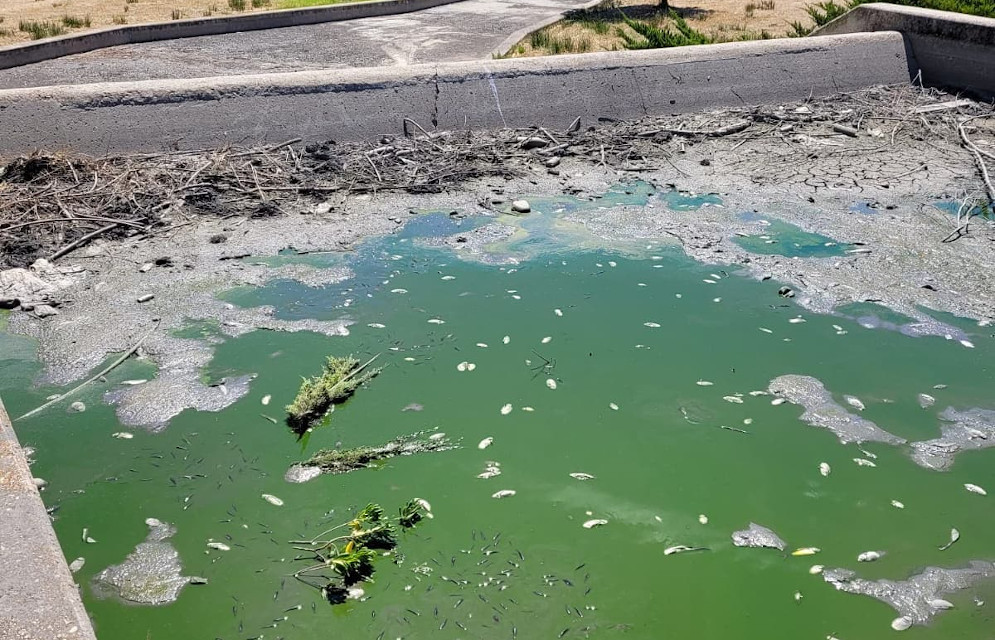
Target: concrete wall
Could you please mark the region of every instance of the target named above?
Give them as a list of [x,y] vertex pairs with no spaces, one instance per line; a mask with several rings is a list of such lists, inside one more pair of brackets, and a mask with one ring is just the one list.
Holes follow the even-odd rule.
[[38,88],[0,91],[0,155],[63,149],[92,154],[213,147],[224,144],[276,143],[292,138],[354,140],[401,133],[405,116],[428,128],[456,129],[538,125],[565,127],[577,116],[590,125],[599,117],[621,119],[722,107],[790,101],[875,85],[908,82],[909,76],[904,44],[898,33],[879,33],[808,39],[788,39],[646,51],[590,54],[404,67]]
[[48,514],[32,479],[32,475],[3,405],[0,400],[0,639],[9,640],[94,640],[94,633],[51,525]]
[[304,25],[407,13],[456,2],[460,0],[379,0],[371,2],[359,2],[309,8],[249,13],[229,16],[181,20],[111,28],[0,48],[0,70],[119,45]]
[[900,31],[908,44],[911,60],[921,72],[922,84],[965,92],[984,99],[995,97],[995,19],[917,8],[875,3],[860,6],[821,28],[814,35],[823,36],[849,33],[883,31]]

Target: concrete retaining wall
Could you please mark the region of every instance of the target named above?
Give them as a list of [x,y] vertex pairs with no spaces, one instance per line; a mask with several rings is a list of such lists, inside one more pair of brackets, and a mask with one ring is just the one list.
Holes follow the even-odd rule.
[[275,143],[302,136],[306,141],[370,139],[383,134],[401,134],[405,116],[428,128],[452,129],[539,125],[566,127],[576,116],[591,125],[599,118],[623,119],[728,106],[785,102],[875,85],[908,82],[909,70],[902,38],[896,32],[753,42],[633,52],[606,53],[388,68],[56,87],[0,91],[0,155],[62,149],[91,154],[213,147],[224,144]]
[[248,31],[279,28],[414,12],[459,1],[455,0],[380,0],[371,2],[358,2],[309,8],[250,13],[231,16],[191,19],[109,28],[76,35],[71,35],[0,48],[0,70],[114,46],[147,42]]
[[96,640],[93,631],[51,525],[48,515],[32,479],[32,475],[3,405],[0,400],[0,638],[14,640]]
[[862,32],[897,31],[902,33],[908,45],[910,59],[921,72],[922,84],[965,92],[984,99],[995,98],[995,19],[917,8],[875,3],[862,5],[822,27],[814,35],[820,36]]

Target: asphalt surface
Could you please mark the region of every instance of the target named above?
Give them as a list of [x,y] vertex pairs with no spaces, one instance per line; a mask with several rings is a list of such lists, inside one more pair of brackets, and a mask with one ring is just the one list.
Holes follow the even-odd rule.
[[488,59],[504,40],[518,31],[586,4],[587,0],[468,0],[417,12],[392,16],[120,46],[0,71],[0,89],[170,78],[189,78],[358,67],[369,67]]

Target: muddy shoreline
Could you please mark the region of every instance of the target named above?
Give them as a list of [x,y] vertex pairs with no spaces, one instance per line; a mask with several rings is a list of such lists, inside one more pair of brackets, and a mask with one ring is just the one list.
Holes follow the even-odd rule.
[[[196,216],[168,233],[93,240],[57,260],[70,282],[36,301],[52,307],[57,314],[10,311],[9,331],[38,339],[44,383],[65,385],[85,377],[112,354],[126,351],[158,321],[160,326],[138,352],[160,368],[155,380],[118,395],[119,413],[128,424],[159,428],[186,406],[220,410],[239,394],[219,394],[199,380],[199,369],[213,356],[211,341],[171,336],[191,320],[217,320],[222,335],[235,336],[254,330],[313,331],[342,336],[351,319],[286,321],[274,317],[272,308],[241,308],[215,298],[218,291],[284,278],[316,286],[348,278],[348,270],[321,269],[299,264],[274,268],[251,261],[292,248],[296,252],[347,251],[366,238],[394,232],[419,211],[452,211],[459,216],[491,216],[477,235],[482,243],[499,239],[515,221],[504,215],[514,199],[558,194],[597,200],[612,186],[641,179],[662,192],[715,193],[723,203],[686,211],[672,210],[656,199],[649,206],[621,205],[569,221],[584,228],[592,244],[611,250],[642,240],[670,240],[694,260],[723,266],[742,276],[770,282],[772,305],[782,284],[791,288],[800,307],[825,314],[852,302],[871,302],[913,318],[918,334],[958,338],[958,330],[931,317],[932,312],[949,313],[987,325],[995,319],[995,295],[987,278],[995,264],[995,227],[980,218],[956,242],[942,242],[956,227],[954,217],[934,205],[978,196],[983,191],[972,156],[958,144],[956,110],[917,115],[921,105],[941,103],[950,96],[901,87],[759,110],[734,110],[637,123],[608,123],[585,130],[579,152],[538,153],[566,134],[555,132],[533,150],[522,140],[502,170],[489,157],[482,168],[464,168],[460,179],[437,193],[411,193],[402,183],[375,193],[366,184],[319,198],[313,193],[280,199],[278,216]],[[734,242],[735,237],[764,234],[764,220],[780,220],[853,247],[837,257],[807,258],[751,253]],[[478,260],[473,237],[450,243],[458,257]],[[833,129],[835,121],[860,112],[856,137]],[[752,113],[752,126],[731,135],[709,135]],[[601,126],[614,146],[610,161],[594,144]],[[976,140],[995,144],[986,120],[977,120]],[[618,151],[619,132],[627,126],[631,144],[627,155]],[[966,108],[972,115],[991,111],[985,104]],[[164,407],[156,398],[189,396]]]

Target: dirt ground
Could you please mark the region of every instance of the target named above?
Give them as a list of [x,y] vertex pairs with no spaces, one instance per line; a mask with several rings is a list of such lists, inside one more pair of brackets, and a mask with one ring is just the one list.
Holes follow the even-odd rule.
[[[135,24],[212,16],[220,16],[241,13],[231,7],[228,0],[1,0],[0,5],[0,46],[8,45],[31,40],[31,35],[19,29],[21,21],[48,22],[58,23],[68,34],[126,24]],[[244,12],[268,10],[282,8],[284,0],[257,0],[258,7],[253,8],[253,0],[244,0]],[[91,26],[67,27],[62,20],[66,16],[84,21],[88,18]]]
[[[812,0],[681,0],[670,4],[670,8],[687,21],[688,25],[720,42],[767,37],[785,37],[792,32],[791,23],[796,21],[809,28],[814,24],[804,9],[812,4]],[[589,21],[566,19],[546,28],[550,37],[566,45],[563,50],[556,51],[547,46],[537,48],[532,46],[532,36],[523,39],[510,53],[511,57],[545,55],[561,53],[622,50],[626,47],[616,31],[621,29],[634,36],[634,32],[622,22],[618,9],[632,19],[644,21],[658,27],[670,24],[666,9],[661,9],[657,3],[640,0],[614,0],[592,10],[592,17],[597,21],[605,21],[607,28],[596,29]]]

